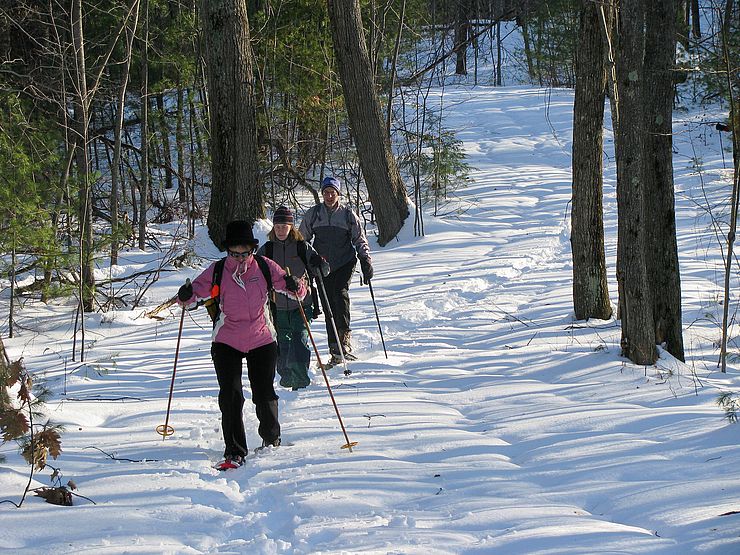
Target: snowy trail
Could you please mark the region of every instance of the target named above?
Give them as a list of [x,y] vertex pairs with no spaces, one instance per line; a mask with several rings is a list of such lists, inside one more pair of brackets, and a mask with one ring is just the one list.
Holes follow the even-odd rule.
[[[460,218],[426,219],[426,237],[404,236],[403,241],[376,251],[374,288],[390,359],[384,358],[369,293],[355,282],[352,289],[354,337],[363,360],[352,364],[354,374],[345,378],[337,367],[329,375],[350,439],[360,443],[352,454],[340,448],[344,441],[319,371],[309,389],[297,392],[279,390],[285,446],[251,457],[243,468],[221,475],[211,468],[221,449],[215,383],[210,366],[207,317],[199,313],[186,317],[172,415],[175,435],[163,442],[153,431],[163,421],[177,327],[177,312],[161,324],[122,315],[91,330],[100,335],[90,350],[94,362],[77,369],[64,359],[68,344],[26,355],[30,366],[47,369],[56,386],[65,383],[69,400],[52,403],[52,418],[68,423],[60,466],[97,505],[83,504],[65,510],[34,501],[21,512],[0,508],[0,545],[25,552],[159,553],[380,553],[633,554],[732,553],[740,549],[740,520],[718,515],[739,508],[740,462],[736,427],[726,426],[714,402],[719,386],[738,382],[734,375],[723,378],[663,357],[657,368],[634,367],[618,357],[619,331],[614,322],[572,322],[568,225],[572,92],[509,88],[446,91],[447,122],[464,142],[477,182],[462,192]],[[18,457],[8,452],[9,465],[0,469],[0,490],[5,498],[18,489],[24,470]],[[700,292],[707,278],[706,265],[697,262],[684,290]],[[687,197],[679,201],[682,221],[697,223],[698,208]],[[255,417],[248,401],[244,413],[250,444],[257,445]],[[22,528],[29,515],[51,525],[42,529]],[[166,298],[184,273],[163,284],[159,297]],[[323,356],[326,343],[321,324],[313,328]],[[11,346],[21,352],[25,343],[18,339]]]

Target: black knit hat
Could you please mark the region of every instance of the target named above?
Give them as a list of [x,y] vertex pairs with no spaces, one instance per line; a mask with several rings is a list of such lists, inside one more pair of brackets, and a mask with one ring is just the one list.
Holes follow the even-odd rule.
[[292,211],[288,207],[284,206],[279,206],[275,211],[272,220],[273,224],[287,224],[294,225],[294,217]]
[[223,242],[223,248],[227,249],[233,246],[242,245],[251,246],[255,249],[260,242],[254,238],[251,224],[245,221],[238,220],[227,223],[226,232]]

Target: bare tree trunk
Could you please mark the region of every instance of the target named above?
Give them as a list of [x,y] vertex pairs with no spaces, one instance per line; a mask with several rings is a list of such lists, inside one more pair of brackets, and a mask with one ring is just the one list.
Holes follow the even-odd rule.
[[179,202],[187,208],[187,190],[185,174],[185,161],[184,110],[184,96],[183,85],[180,78],[178,78],[177,87],[177,109],[175,136],[176,140],[177,164],[178,198]]
[[643,169],[644,156],[643,79],[644,35],[645,12],[642,0],[621,0],[618,18],[618,41],[616,65],[619,94],[619,123],[615,135],[615,148],[617,167],[618,243],[618,259],[617,278],[621,283],[621,297],[622,346],[623,354],[636,364],[653,364],[657,359],[654,330],[652,302],[645,261],[646,249],[645,216],[644,210],[645,192]]
[[389,137],[385,131],[380,104],[377,95],[363,30],[358,0],[328,0],[328,5],[334,48],[350,124],[356,144],[360,164],[377,221],[380,246],[385,245],[399,232],[408,214],[408,198],[391,150]]
[[649,238],[646,260],[648,275],[652,290],[655,339],[657,344],[665,343],[667,351],[683,362],[684,354],[682,331],[681,289],[676,231],[672,152],[672,124],[676,43],[676,0],[654,0],[646,3],[646,31],[643,103],[645,111],[645,161],[644,174],[646,213],[651,216],[645,220]]
[[573,261],[573,295],[575,315],[578,320],[591,318],[606,319],[611,317],[612,311],[609,299],[604,244],[602,191],[603,187],[603,122],[607,80],[605,65],[604,45],[596,6],[591,1],[584,1],[580,12],[580,33],[575,65],[576,69],[576,80],[572,155],[573,165],[573,185],[571,231],[571,241]]
[[470,30],[469,12],[467,0],[457,0],[457,9],[455,25],[455,35],[454,46],[456,53],[456,75],[467,75],[467,52],[468,38]]
[[529,32],[526,20],[522,19],[519,23],[522,31],[522,35],[525,55],[526,59],[529,78],[532,80],[535,76],[535,70],[533,60],[532,51],[530,45],[530,39]]
[[144,19],[141,47],[142,51],[141,84],[141,138],[141,177],[139,181],[139,198],[138,243],[139,249],[146,250],[147,211],[149,191],[149,142],[148,119],[149,112],[148,81],[148,49],[149,27],[149,0],[143,0],[142,10]]
[[159,125],[162,148],[162,162],[165,172],[165,189],[169,190],[174,187],[173,181],[172,162],[169,125],[168,126],[164,97],[163,93],[156,94],[157,110],[157,121]]
[[72,31],[76,62],[76,94],[74,98],[74,123],[75,131],[78,136],[76,143],[76,160],[80,181],[79,191],[80,249],[80,297],[83,309],[86,312],[94,310],[94,304],[95,282],[93,270],[92,196],[92,188],[90,182],[90,172],[87,146],[88,138],[88,98],[83,26],[82,0],[74,0],[72,10]]
[[391,64],[390,77],[390,82],[388,92],[388,100],[386,124],[386,128],[389,138],[391,134],[391,126],[393,107],[393,98],[395,86],[396,70],[400,47],[405,18],[406,0],[402,0],[402,4],[399,19],[399,25],[394,48],[394,52]]
[[226,224],[231,220],[238,219],[254,222],[265,215],[264,196],[259,179],[257,149],[257,134],[253,64],[247,8],[244,0],[202,0],[200,14],[207,64],[210,123],[210,146],[212,174],[211,198],[208,219],[209,237],[219,248],[224,237]]
[[740,207],[740,157],[738,153],[738,146],[740,142],[740,124],[737,104],[733,87],[733,79],[732,64],[729,54],[729,40],[730,20],[732,13],[732,0],[727,0],[722,28],[722,42],[723,60],[725,67],[725,75],[727,82],[727,92],[729,99],[731,128],[733,140],[733,185],[731,197],[730,226],[727,236],[727,250],[725,258],[725,267],[723,301],[722,335],[721,340],[719,365],[722,372],[726,373],[726,361],[729,326],[730,282],[734,257],[734,246],[736,238],[738,214]]
[[500,87],[503,83],[502,72],[502,53],[501,30],[501,23],[499,20],[496,25],[496,48],[497,52],[496,75],[496,85]]
[[701,39],[701,21],[699,4],[699,0],[690,0],[692,21],[692,34],[695,39]]
[[[10,288],[9,310],[8,317],[8,336],[11,340],[14,336],[14,317],[16,288],[16,266],[17,262],[16,253],[16,239],[15,232],[13,232],[13,240],[11,254],[11,264],[9,272]],[[4,388],[5,382],[0,382],[0,388]]]
[[114,126],[114,149],[111,173],[110,209],[111,223],[111,265],[118,264],[119,226],[118,220],[119,202],[119,181],[121,177],[121,136],[124,119],[125,101],[133,51],[133,41],[138,27],[139,9],[139,0],[132,0],[136,4],[133,23],[127,31],[127,42],[124,65],[122,73],[122,79],[119,91]]

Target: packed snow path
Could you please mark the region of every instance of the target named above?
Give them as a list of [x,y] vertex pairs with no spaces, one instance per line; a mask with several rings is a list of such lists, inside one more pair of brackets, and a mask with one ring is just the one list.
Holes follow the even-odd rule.
[[[49,416],[66,424],[63,455],[56,463],[96,505],[77,498],[75,508],[54,507],[32,497],[21,511],[0,505],[0,546],[16,551],[46,553],[342,553],[663,554],[740,552],[740,516],[719,516],[740,508],[740,453],[737,427],[728,425],[714,402],[722,386],[738,388],[737,369],[721,377],[711,365],[716,327],[699,321],[687,334],[691,360],[685,366],[664,355],[657,367],[635,367],[619,357],[619,331],[616,322],[573,322],[571,302],[571,268],[568,242],[572,92],[517,88],[446,91],[447,124],[464,143],[475,180],[448,209],[460,214],[438,219],[426,215],[426,237],[414,237],[408,224],[401,241],[375,251],[376,278],[373,283],[389,358],[384,357],[369,293],[355,281],[351,290],[356,348],[361,357],[347,378],[337,366],[329,375],[350,439],[360,444],[349,454],[319,371],[309,389],[296,392],[279,389],[284,446],[251,457],[241,469],[221,474],[211,468],[222,451],[215,383],[209,356],[209,324],[204,312],[187,315],[170,422],[176,434],[164,441],[154,431],[164,420],[178,321],[176,309],[163,324],[139,317],[141,311],[92,318],[87,366],[70,362],[69,309],[38,309],[40,335],[25,334],[7,344],[33,370],[46,370],[57,395]],[[696,320],[714,291],[714,256],[692,232],[703,228],[688,172],[679,195],[682,261],[692,272],[684,278],[686,323]],[[23,489],[26,469],[14,451],[3,448],[9,462],[0,469],[0,493],[8,499]],[[614,182],[605,185],[610,273],[614,275]],[[162,279],[152,290],[151,306],[170,296],[192,269]],[[245,415],[251,447],[259,445],[252,405],[247,401]],[[314,334],[326,358],[324,326],[314,324]]]

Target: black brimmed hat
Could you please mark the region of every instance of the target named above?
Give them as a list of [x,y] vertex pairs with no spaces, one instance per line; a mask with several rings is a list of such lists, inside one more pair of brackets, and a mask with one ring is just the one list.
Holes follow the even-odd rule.
[[258,247],[259,241],[254,238],[252,226],[249,222],[238,220],[227,223],[226,232],[223,242],[224,249],[239,245],[251,246],[254,248]]

